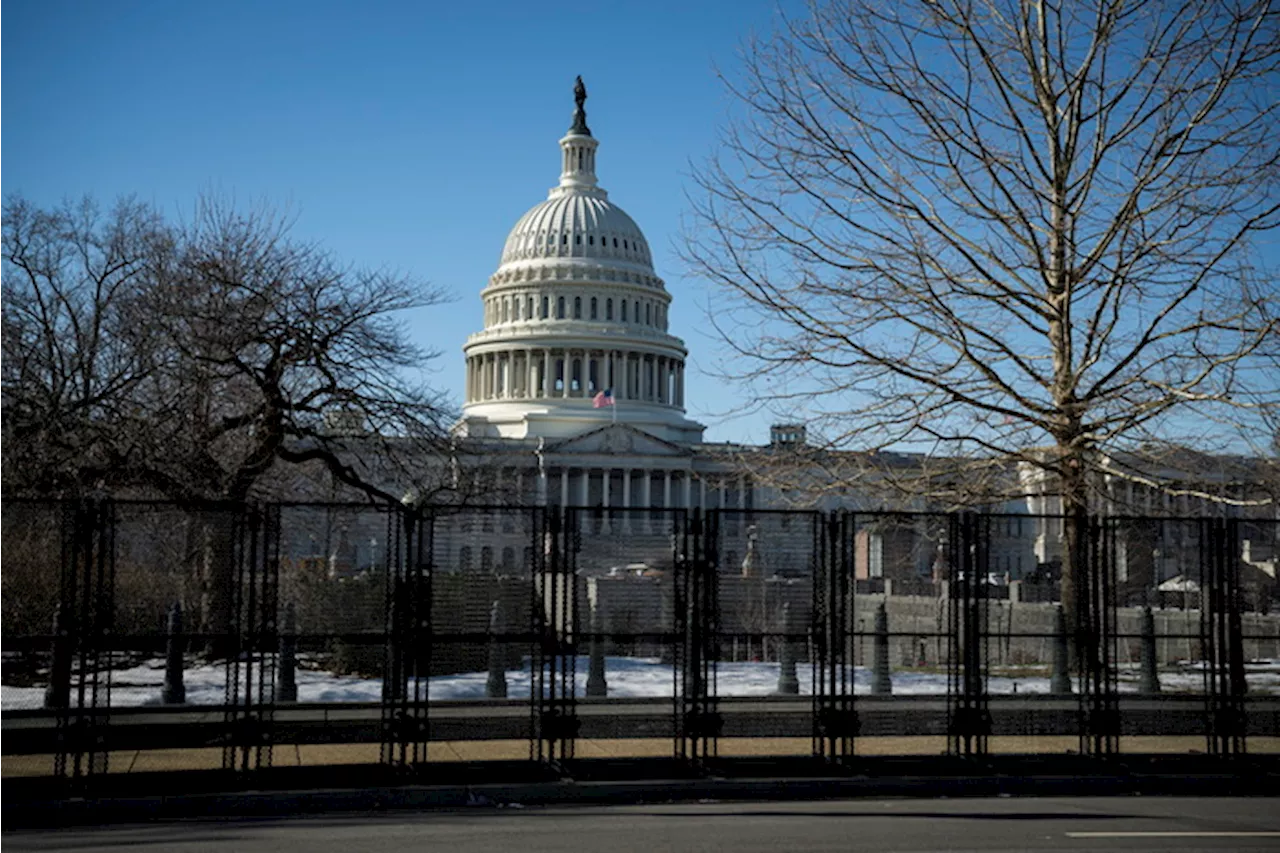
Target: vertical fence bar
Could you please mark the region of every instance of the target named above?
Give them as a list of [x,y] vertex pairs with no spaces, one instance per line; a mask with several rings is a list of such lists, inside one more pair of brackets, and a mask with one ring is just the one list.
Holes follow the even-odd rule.
[[235,509],[232,527],[234,570],[234,587],[230,595],[232,611],[230,642],[215,644],[228,649],[225,720],[227,736],[223,751],[223,768],[241,773],[252,773],[271,766],[273,755],[272,730],[275,702],[275,653],[278,648],[279,505],[248,505]]
[[577,597],[576,555],[580,547],[580,515],[578,510],[551,508],[547,514],[546,553],[532,584],[532,625],[534,640],[531,711],[533,718],[532,759],[563,771],[562,763],[573,758],[578,727],[575,696],[578,617]]
[[1200,628],[1205,685],[1207,752],[1225,758],[1247,753],[1244,699],[1246,690],[1240,594],[1239,537],[1238,522],[1234,519],[1211,518],[1200,520],[1201,564],[1200,607]]
[[989,518],[966,512],[951,516],[948,542],[951,547],[948,622],[952,650],[948,666],[948,750],[950,754],[977,757],[987,754],[991,723],[987,691],[986,644],[988,635],[987,572],[989,545]]
[[853,635],[855,595],[853,561],[857,515],[847,512],[835,512],[814,518],[815,581],[813,585],[814,631],[813,750],[815,756],[834,762],[846,761],[854,756],[858,724],[854,687]]
[[1117,659],[1116,538],[1117,521],[1109,517],[1089,516],[1076,522],[1085,525],[1078,539],[1085,549],[1085,559],[1077,564],[1084,566],[1084,572],[1076,580],[1076,670],[1079,681],[1078,710],[1079,750],[1081,754],[1102,757],[1118,754],[1120,732]]
[[693,517],[693,558],[678,586],[676,617],[680,628],[682,652],[679,656],[681,711],[681,729],[677,749],[678,758],[701,767],[718,754],[718,738],[721,728],[716,689],[715,647],[719,632],[719,611],[717,591],[719,518],[718,511],[695,510]]
[[59,599],[50,690],[45,694],[56,710],[57,747],[54,758],[54,775],[82,782],[108,771],[105,727],[109,723],[112,655],[109,643],[114,613],[115,571],[115,504],[105,500],[86,499],[63,505],[62,555]]

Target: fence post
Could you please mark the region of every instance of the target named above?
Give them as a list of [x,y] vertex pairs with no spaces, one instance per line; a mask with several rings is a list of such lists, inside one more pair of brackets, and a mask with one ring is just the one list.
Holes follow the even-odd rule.
[[597,598],[597,603],[590,608],[592,615],[589,666],[588,676],[584,694],[589,697],[607,697],[607,684],[604,648],[605,644],[602,635],[604,618]]
[[1055,607],[1055,616],[1054,631],[1052,641],[1052,662],[1049,692],[1053,694],[1068,694],[1073,693],[1069,669],[1068,641],[1065,618],[1064,607],[1060,604]]
[[183,612],[180,602],[175,601],[168,614],[167,627],[167,646],[166,665],[161,700],[163,704],[185,704],[184,663],[185,644]]
[[1148,603],[1142,610],[1140,631],[1141,639],[1140,662],[1140,678],[1139,693],[1160,693],[1161,689],[1158,673],[1158,660],[1157,653],[1154,615],[1151,607]]
[[792,627],[791,620],[790,603],[784,601],[781,612],[781,626],[784,635],[781,639],[779,654],[780,669],[776,693],[782,695],[796,695],[800,692],[796,668],[796,658],[794,646],[789,636]]
[[66,622],[61,603],[55,609],[53,620],[52,664],[50,674],[50,682],[45,691],[44,704],[45,708],[62,709],[68,708],[70,704],[70,687],[72,663],[72,651]]
[[881,602],[877,608],[874,619],[874,634],[873,667],[871,693],[875,695],[892,695],[892,687],[890,669],[889,636],[887,609],[885,602]]
[[507,698],[508,692],[505,671],[505,663],[503,650],[496,637],[503,631],[500,599],[496,599],[492,602],[489,629],[488,677],[486,684],[486,697],[491,698]]
[[279,638],[279,683],[276,693],[276,700],[282,702],[297,702],[296,667],[297,644],[296,635],[296,615],[294,602],[290,601],[285,606],[283,617],[283,629]]

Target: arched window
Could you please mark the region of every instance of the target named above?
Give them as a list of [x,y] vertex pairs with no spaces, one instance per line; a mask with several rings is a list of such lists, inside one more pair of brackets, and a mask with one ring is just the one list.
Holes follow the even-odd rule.
[[620,302],[620,308],[621,314],[620,316],[621,322],[628,322],[628,303],[625,299]]
[[613,320],[613,302],[612,298],[607,298],[605,306],[605,318],[608,322]]
[[459,569],[464,572],[469,571],[471,567],[472,551],[470,546],[461,546],[459,553]]
[[501,306],[501,322],[506,323],[508,320],[508,301],[504,299]]
[[557,303],[557,308],[556,319],[565,319],[565,299],[563,296],[558,298]]
[[648,303],[646,303],[645,308],[645,325],[652,325],[651,316],[651,305]]
[[535,304],[535,300],[533,296],[529,296],[527,302],[527,307],[526,318],[531,320],[534,318]]
[[515,552],[513,547],[508,546],[503,548],[502,557],[502,562],[501,567],[505,570],[509,571],[514,569]]
[[573,308],[573,319],[582,319],[582,301],[581,297],[574,297]]
[[493,547],[486,545],[481,547],[480,562],[480,568],[483,573],[491,573],[493,569]]
[[641,304],[639,300],[636,300],[634,304],[634,322],[638,324],[641,322]]
[[590,320],[598,320],[598,301],[596,297],[592,297],[590,300]]

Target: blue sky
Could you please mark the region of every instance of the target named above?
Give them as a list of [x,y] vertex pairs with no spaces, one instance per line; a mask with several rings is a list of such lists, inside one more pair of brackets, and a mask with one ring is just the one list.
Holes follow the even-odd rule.
[[44,205],[90,192],[104,202],[131,193],[179,217],[202,192],[291,214],[298,236],[320,241],[348,262],[406,271],[453,292],[454,302],[405,317],[416,341],[444,352],[431,366],[430,382],[461,399],[464,338],[482,326],[479,292],[496,266],[506,233],[524,211],[542,199],[558,177],[558,139],[569,126],[574,75],[587,82],[589,124],[601,143],[598,169],[603,187],[643,227],[673,298],[672,328],[692,350],[687,398],[691,415],[708,425],[707,440],[767,441],[767,415],[726,416],[739,395],[712,375],[721,349],[705,321],[709,294],[684,272],[675,254],[691,167],[710,153],[729,106],[716,67],[733,75],[741,41],[775,26],[776,0],[567,4],[515,2],[160,2],[156,0],[9,0],[3,7],[2,189]]

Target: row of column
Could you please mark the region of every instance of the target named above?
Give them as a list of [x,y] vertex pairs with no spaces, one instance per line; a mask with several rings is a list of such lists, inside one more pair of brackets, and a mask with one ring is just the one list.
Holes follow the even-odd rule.
[[647,353],[613,350],[522,349],[486,353],[468,357],[467,403],[511,399],[590,398],[603,389],[611,389],[616,401],[636,400],[684,408],[684,363],[681,359]]
[[[524,469],[504,469],[499,472],[496,484],[499,490],[512,489],[514,494],[534,499],[540,504],[557,505],[564,507],[749,509],[754,508],[753,483],[745,476],[710,481],[685,470],[660,469],[563,467],[535,473]],[[536,493],[529,495],[529,486],[536,486]]]

